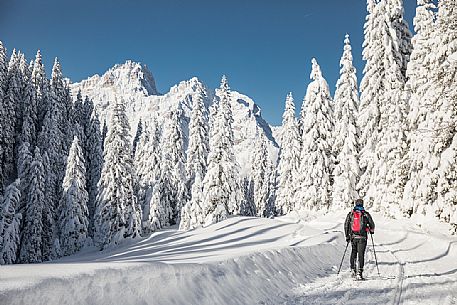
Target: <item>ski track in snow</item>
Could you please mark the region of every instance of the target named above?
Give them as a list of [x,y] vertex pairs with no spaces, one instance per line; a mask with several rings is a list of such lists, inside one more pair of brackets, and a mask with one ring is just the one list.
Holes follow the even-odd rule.
[[345,246],[342,228],[345,214],[336,213],[298,224],[293,218],[283,217],[278,220],[234,217],[212,226],[188,232],[181,232],[171,229],[157,232],[146,238],[128,242],[116,248],[100,252],[95,249],[87,249],[76,255],[45,264],[0,266],[0,305],[27,304],[253,304],[271,305],[324,304],[390,304],[394,305],[433,304],[451,305],[457,303],[457,238],[438,233],[444,228],[438,225],[429,232],[415,226],[408,220],[386,220],[374,213],[377,229],[374,238],[380,273],[378,277],[371,238],[368,241],[365,270],[366,281],[354,281],[350,276],[349,267],[350,245],[346,254],[341,274],[335,275]]
[[[296,291],[298,296],[284,303],[285,305],[306,304],[450,304],[456,304],[457,273],[456,264],[457,252],[455,248],[456,238],[447,239],[442,236],[436,236],[408,230],[395,232],[380,228],[375,236],[382,236],[383,242],[375,244],[380,272],[380,276],[377,275],[374,253],[371,239],[368,240],[364,275],[368,277],[366,281],[353,281],[350,276],[349,265],[350,245],[343,265],[347,268],[339,276],[333,275],[319,279],[314,282],[303,285]],[[442,243],[441,247],[434,249],[434,243]],[[449,269],[445,272],[437,272],[437,269],[444,269]],[[399,223],[399,221],[387,221],[393,223]],[[396,240],[396,236],[401,235],[400,239]],[[451,267],[446,265],[452,261]],[[335,274],[337,269],[335,265]]]

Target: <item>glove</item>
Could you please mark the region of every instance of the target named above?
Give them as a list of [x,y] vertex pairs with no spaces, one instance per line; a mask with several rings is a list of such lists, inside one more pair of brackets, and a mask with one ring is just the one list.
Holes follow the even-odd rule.
[[370,230],[370,234],[374,235],[372,234],[374,234],[374,230]]
[[348,243],[350,242],[350,238],[348,236],[346,239],[347,244]]

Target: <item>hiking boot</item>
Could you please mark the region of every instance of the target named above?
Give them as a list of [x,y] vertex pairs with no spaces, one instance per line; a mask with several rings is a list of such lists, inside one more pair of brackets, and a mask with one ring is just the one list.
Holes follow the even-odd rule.
[[364,280],[363,274],[363,270],[359,270],[356,277],[357,280]]
[[352,268],[351,273],[352,278],[356,278],[356,276],[357,274],[355,269],[353,269]]

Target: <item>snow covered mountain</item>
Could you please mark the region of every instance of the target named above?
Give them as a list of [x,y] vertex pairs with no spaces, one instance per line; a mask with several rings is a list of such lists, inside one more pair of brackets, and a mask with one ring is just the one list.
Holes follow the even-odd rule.
[[[160,125],[169,111],[180,109],[183,111],[182,124],[185,136],[184,143],[187,148],[188,125],[191,111],[192,99],[196,94],[197,85],[201,84],[206,87],[199,79],[195,77],[171,87],[167,93],[161,94],[157,91],[154,78],[152,74],[145,65],[131,61],[127,61],[123,64],[116,65],[101,76],[95,75],[78,83],[71,84],[72,95],[75,97],[80,89],[82,96],[86,95],[93,100],[97,112],[102,122],[108,117],[113,102],[118,98],[125,101],[127,115],[131,126],[132,136],[136,131],[140,119],[144,122],[149,122],[155,117]],[[262,118],[260,109],[251,98],[236,91],[231,91],[231,103],[234,119],[235,151],[237,159],[240,164],[242,177],[250,173],[251,159],[255,147],[254,142],[261,133],[265,136],[271,161],[276,162],[278,150],[278,146],[272,134],[269,124]],[[207,108],[211,105],[214,97],[218,95],[218,91],[207,88],[208,98],[204,101]]]

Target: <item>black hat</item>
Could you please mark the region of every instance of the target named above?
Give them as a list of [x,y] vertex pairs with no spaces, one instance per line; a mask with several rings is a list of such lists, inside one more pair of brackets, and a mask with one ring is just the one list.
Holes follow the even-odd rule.
[[356,206],[363,206],[363,199],[360,198],[356,200],[355,203]]

